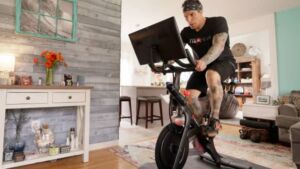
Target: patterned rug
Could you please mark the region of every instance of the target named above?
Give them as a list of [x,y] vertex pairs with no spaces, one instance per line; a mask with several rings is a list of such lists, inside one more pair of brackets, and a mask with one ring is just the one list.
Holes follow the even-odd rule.
[[[238,127],[228,126],[224,127],[223,125],[224,130],[215,138],[215,146],[219,153],[224,154],[228,156],[251,162],[268,168],[277,169],[296,169],[296,167],[292,161],[291,156],[290,148],[278,144],[262,143],[254,143],[248,140],[241,140],[238,135]],[[153,163],[155,162],[154,154],[155,144],[156,140],[150,140],[130,145],[126,145],[123,147],[116,147],[109,149],[117,155],[133,164],[138,168],[146,164]]]

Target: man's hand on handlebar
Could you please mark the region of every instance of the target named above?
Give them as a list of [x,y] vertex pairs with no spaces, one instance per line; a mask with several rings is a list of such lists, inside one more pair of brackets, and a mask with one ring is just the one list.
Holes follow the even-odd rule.
[[195,69],[196,71],[200,72],[205,70],[207,66],[206,62],[202,61],[204,60],[198,59],[200,60],[196,60],[196,64]]

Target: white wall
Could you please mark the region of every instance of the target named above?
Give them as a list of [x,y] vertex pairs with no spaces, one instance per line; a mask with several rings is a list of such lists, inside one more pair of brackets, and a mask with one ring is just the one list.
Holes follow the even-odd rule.
[[278,94],[277,68],[276,40],[275,23],[274,13],[269,15],[259,17],[229,25],[230,31],[231,41],[231,45],[234,45],[234,43],[240,42],[244,43],[248,46],[255,46],[261,49],[262,53],[259,57],[261,60],[261,66],[262,74],[270,74],[271,82],[271,88],[267,90],[267,94],[272,96],[273,98],[277,98]]
[[120,71],[121,69],[120,76],[120,85],[123,86],[150,86],[151,80],[151,71],[148,65],[146,65],[140,66],[137,59],[131,44],[128,39],[128,41],[122,41],[121,50],[121,66]]
[[232,37],[231,40],[231,48],[234,44],[238,43],[242,43],[246,45],[247,47],[247,51],[245,55],[243,56],[248,56],[250,57],[253,56],[248,53],[249,49],[249,48],[254,47],[258,48],[260,52],[256,57],[260,58],[261,62],[261,73],[263,74],[270,73],[270,43],[268,39],[269,39],[269,34],[267,30],[262,30],[264,31],[256,32],[255,32],[239,36]]

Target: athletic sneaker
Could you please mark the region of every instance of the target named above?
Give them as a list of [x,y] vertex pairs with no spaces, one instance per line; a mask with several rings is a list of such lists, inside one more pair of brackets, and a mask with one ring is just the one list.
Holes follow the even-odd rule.
[[222,127],[222,126],[219,119],[211,118],[209,124],[209,126],[207,128],[207,133],[208,137],[215,137],[218,133],[218,132]]

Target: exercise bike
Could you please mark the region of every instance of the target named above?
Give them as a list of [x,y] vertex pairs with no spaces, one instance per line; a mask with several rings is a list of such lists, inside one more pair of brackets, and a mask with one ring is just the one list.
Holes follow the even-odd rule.
[[[203,114],[203,118],[205,122],[204,124],[199,124],[192,116],[193,112],[187,104],[185,98],[179,93],[178,88],[178,83],[173,84],[171,83],[166,83],[167,89],[170,94],[172,115],[176,114],[176,116],[184,116],[185,122],[184,126],[179,126],[171,121],[171,123],[164,127],[158,137],[155,149],[155,159],[158,169],[182,169],[184,166],[188,156],[189,150],[189,142],[197,137],[198,141],[202,145],[204,149],[210,156],[200,155],[201,160],[207,160],[216,164],[217,167],[225,166],[237,169],[251,169],[251,166],[245,166],[234,163],[225,159],[220,155],[218,153],[215,148],[213,138],[207,136],[206,132],[207,126],[209,123],[210,113]],[[178,72],[175,72],[175,79],[179,77]],[[176,107],[178,107],[176,112],[175,113]],[[177,68],[173,68],[174,71]]]
[[211,114],[207,113],[203,116],[207,123],[199,124],[193,117],[193,113],[191,109],[187,104],[184,96],[179,93],[180,81],[180,76],[182,72],[187,72],[194,71],[196,65],[194,58],[189,50],[185,49],[179,34],[176,22],[174,16],[165,20],[130,34],[129,36],[140,65],[148,64],[153,72],[166,74],[171,72],[173,76],[173,83],[167,83],[166,85],[167,89],[170,94],[169,112],[170,118],[174,113],[178,116],[183,116],[185,120],[185,124],[181,126],[172,122],[163,128],[158,137],[155,149],[155,159],[158,169],[182,169],[184,166],[188,157],[189,149],[189,142],[196,137],[198,138],[199,142],[210,156],[210,157],[200,155],[200,158],[204,160],[209,160],[215,163],[217,167],[226,166],[237,169],[250,169],[253,167],[239,165],[226,160],[220,155],[218,153],[215,148],[213,138],[208,137],[206,133],[207,125],[209,125],[209,118]]

